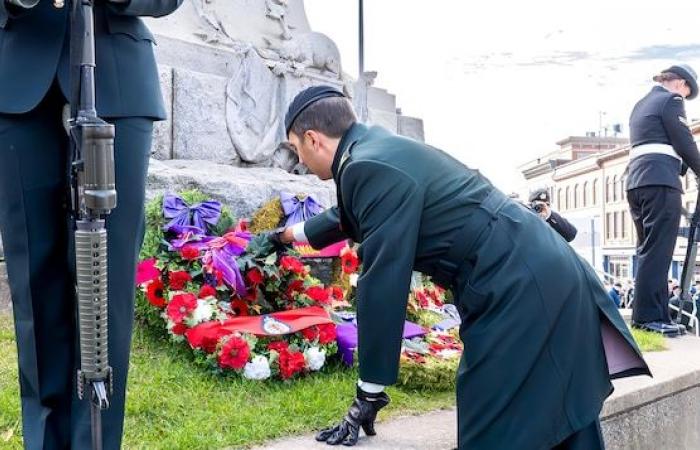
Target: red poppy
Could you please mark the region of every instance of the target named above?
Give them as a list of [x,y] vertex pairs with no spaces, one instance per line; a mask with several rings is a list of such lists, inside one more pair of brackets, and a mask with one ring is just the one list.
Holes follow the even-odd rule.
[[429,300],[428,296],[421,290],[416,290],[415,292],[415,296],[417,301],[420,308],[428,308],[430,303]]
[[274,341],[269,343],[268,342],[267,349],[271,351],[275,351],[281,354],[282,353],[288,351],[289,346],[288,342],[284,341]]
[[336,326],[333,324],[324,324],[318,325],[319,331],[319,343],[322,345],[328,344],[336,340]]
[[160,276],[160,271],[155,266],[156,262],[156,258],[151,258],[140,262],[137,267],[136,282],[137,285],[141,285],[148,282],[158,279]]
[[264,279],[264,277],[261,271],[257,268],[254,268],[247,272],[246,277],[249,283],[254,286],[257,286],[263,283]]
[[171,330],[173,334],[178,335],[184,335],[187,330],[187,326],[183,323],[178,323],[173,326],[172,330]]
[[209,297],[216,297],[217,293],[216,289],[208,284],[204,284],[201,288],[198,294],[198,298],[203,299]]
[[325,304],[329,302],[329,291],[321,286],[312,286],[307,288],[305,292],[307,296],[308,296],[313,300],[321,304]]
[[195,246],[191,245],[185,245],[180,251],[180,256],[184,259],[190,261],[196,260],[199,256],[200,252],[199,251]]
[[318,327],[314,326],[301,330],[302,335],[303,335],[306,340],[312,342],[316,340],[319,336],[319,331]]
[[160,279],[156,279],[148,284],[146,295],[149,303],[158,308],[165,308],[167,303],[163,295],[164,286],[162,281]]
[[297,274],[301,275],[305,274],[306,269],[301,261],[296,258],[289,256],[283,256],[280,261],[280,264],[283,270]]
[[355,251],[347,247],[341,251],[341,265],[342,269],[345,274],[351,274],[356,272],[359,266],[359,259]]
[[335,301],[340,301],[344,300],[344,293],[342,289],[338,286],[332,286],[330,289],[331,295]]
[[286,292],[286,296],[290,299],[294,299],[292,298],[296,295],[294,294],[300,293],[304,291],[304,284],[303,280],[293,280],[288,286]]
[[170,288],[173,290],[181,290],[185,287],[186,283],[192,280],[192,279],[189,273],[185,271],[173,271],[175,272],[170,272],[169,277]]
[[232,335],[224,344],[218,359],[220,367],[238,370],[243,369],[248,361],[250,354],[250,349],[248,343],[244,339],[236,335]]
[[280,374],[283,379],[288,379],[292,377],[296,374],[304,370],[306,363],[303,353],[299,352],[290,352],[286,351],[281,353],[279,359]]
[[196,309],[197,305],[197,299],[193,294],[188,293],[184,294],[175,295],[167,306],[167,315],[171,320],[177,324],[182,322],[186,316]]
[[237,316],[249,316],[248,304],[245,300],[237,299],[231,301],[231,308]]

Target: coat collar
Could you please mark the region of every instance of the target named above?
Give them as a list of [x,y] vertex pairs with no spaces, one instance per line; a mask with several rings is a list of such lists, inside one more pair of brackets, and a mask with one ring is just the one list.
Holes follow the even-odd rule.
[[368,129],[366,125],[359,123],[355,123],[345,132],[340,141],[334,157],[331,169],[333,177],[337,182],[338,174],[345,160],[349,157],[349,153],[353,146],[358,141],[367,133]]

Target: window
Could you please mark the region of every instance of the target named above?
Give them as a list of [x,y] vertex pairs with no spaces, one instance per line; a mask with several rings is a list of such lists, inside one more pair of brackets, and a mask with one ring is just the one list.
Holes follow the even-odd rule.
[[562,189],[560,187],[557,191],[557,200],[556,204],[558,209],[563,209],[563,208]]
[[597,196],[598,186],[597,188],[598,180],[596,179],[593,180],[592,189],[592,205],[597,205]]
[[628,238],[626,237],[628,237],[627,211],[622,211],[621,216],[621,236],[623,240]]
[[573,194],[573,207],[576,208],[579,206],[578,203],[579,193],[578,195],[579,188],[578,190],[578,185],[577,183],[574,187]]
[[606,177],[605,196],[605,200],[606,202],[610,202],[611,200],[611,182],[609,177]]
[[582,205],[583,207],[587,207],[588,205],[588,193],[589,185],[587,181],[585,181],[583,187],[583,193],[582,191],[583,196],[582,201]]
[[610,213],[606,213],[606,236],[607,240],[611,240],[612,238],[612,228],[613,230],[612,221],[612,214]]
[[626,180],[624,176],[625,175],[622,175],[620,181],[620,201],[625,200],[626,192]]
[[617,183],[618,183],[617,176],[615,176],[613,177],[612,186],[612,201],[615,202],[618,200]]
[[614,228],[613,226],[613,239],[617,240],[618,238],[619,240],[619,214],[617,211],[613,213]]
[[567,186],[565,192],[565,210],[568,210],[570,205],[570,187]]

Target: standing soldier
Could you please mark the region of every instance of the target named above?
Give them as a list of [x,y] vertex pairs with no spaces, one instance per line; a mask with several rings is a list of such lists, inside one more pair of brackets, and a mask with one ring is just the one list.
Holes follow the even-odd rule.
[[668,305],[667,277],[674,249],[680,221],[682,187],[679,176],[689,167],[696,175],[700,174],[700,154],[689,127],[684,106],[684,99],[694,99],[698,93],[697,75],[691,67],[681,64],[672,66],[653,78],[659,84],[635,105],[630,118],[631,150],[627,181],[627,197],[638,238],[637,248],[638,264],[635,282],[633,310],[633,326],[673,336],[683,332],[682,328],[671,322]]
[[[432,276],[436,282],[452,289],[462,320],[460,332],[465,348],[457,378],[458,440],[460,450],[604,449],[598,419],[603,402],[612,391],[611,377],[650,373],[625,324],[597,278],[596,274],[556,232],[529,209],[507,198],[484,177],[440,151],[377,127],[369,128],[357,122],[349,101],[335,88],[320,86],[302,91],[290,105],[286,120],[289,141],[303,163],[322,180],[335,179],[339,206],[273,237],[287,243],[294,238],[307,240],[317,249],[346,236],[359,243],[363,269],[357,287],[357,316],[359,332],[359,379],[356,397],[347,414],[338,425],[318,433],[317,439],[332,445],[355,445],[360,429],[372,436],[377,412],[390,402],[383,386],[396,383],[411,274],[414,269]],[[605,352],[609,345],[616,345],[617,352]]]
[[[69,143],[61,116],[70,93],[69,47],[70,35],[69,6],[59,0],[0,0],[0,223],[11,290],[18,349],[24,445],[27,450],[54,449],[87,449],[91,447],[90,410],[88,401],[78,401],[75,393],[76,347],[75,292],[68,205]],[[176,10],[183,0],[105,0],[95,2],[97,112],[116,127],[115,164],[118,205],[107,219],[109,269],[109,354],[114,373],[114,394],[111,398],[111,407],[102,414],[104,449],[120,449],[134,302],[135,266],[143,236],[145,182],[152,137],[153,121],[166,118],[153,50],[153,36],[138,16],[164,16]]]

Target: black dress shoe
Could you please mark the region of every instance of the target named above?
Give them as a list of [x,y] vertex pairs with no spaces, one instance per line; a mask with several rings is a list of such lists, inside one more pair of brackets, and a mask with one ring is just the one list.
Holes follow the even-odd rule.
[[659,321],[654,321],[652,322],[645,322],[641,323],[637,322],[633,322],[632,325],[635,328],[641,329],[647,331],[658,333],[668,337],[676,337],[680,335],[681,331],[677,324],[669,324]]

